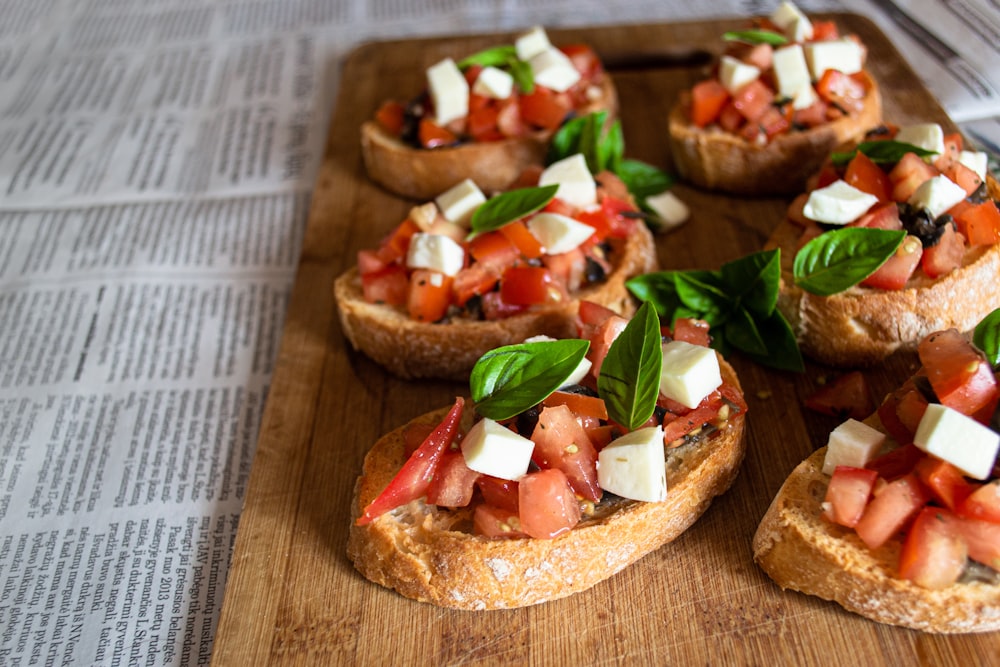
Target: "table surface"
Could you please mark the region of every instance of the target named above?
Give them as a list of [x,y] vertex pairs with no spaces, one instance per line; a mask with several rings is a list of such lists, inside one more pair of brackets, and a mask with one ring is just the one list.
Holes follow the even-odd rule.
[[[756,525],[787,473],[820,444],[839,420],[803,410],[801,400],[837,371],[812,364],[804,375],[773,371],[733,357],[749,402],[746,460],[734,485],[687,533],[589,591],[538,606],[494,612],[454,611],[412,601],[361,578],[345,556],[349,499],[366,450],[383,433],[469,392],[463,383],[399,381],[348,347],[340,329],[331,287],[335,277],[354,264],[357,249],[373,246],[413,205],[383,192],[367,179],[361,160],[357,129],[383,99],[412,94],[425,67],[447,55],[458,57],[510,40],[510,35],[475,35],[364,44],[343,62],[339,103],[333,115],[278,360],[261,429],[214,648],[214,664],[474,664],[500,661],[533,664],[665,663],[702,664],[821,663],[970,665],[996,660],[1000,634],[935,636],[870,622],[831,603],[777,588],[752,562],[750,543]],[[701,78],[725,30],[741,26],[741,21],[723,20],[548,31],[556,44],[583,41],[594,46],[610,68],[619,90],[627,156],[670,169],[665,127],[667,111],[679,92]],[[759,249],[785,210],[786,199],[734,199],[678,185],[675,191],[692,207],[692,218],[683,228],[657,238],[659,260],[664,269],[712,268]],[[936,121],[954,127],[886,37],[863,16],[834,15],[842,30],[857,33],[869,48],[869,67],[883,90],[886,119],[898,123]],[[882,396],[916,368],[912,355],[900,354],[866,373],[875,396]]]

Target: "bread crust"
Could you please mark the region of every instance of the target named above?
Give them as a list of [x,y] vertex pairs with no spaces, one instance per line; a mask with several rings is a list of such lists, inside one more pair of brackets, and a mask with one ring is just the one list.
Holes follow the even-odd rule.
[[[368,453],[355,489],[347,551],[356,568],[368,579],[413,599],[455,609],[482,610],[521,607],[557,599],[588,589],[680,535],[707,509],[714,497],[726,491],[734,481],[745,453],[745,412],[730,419],[727,427],[713,438],[669,450],[667,461],[667,501],[656,504],[619,499],[612,507],[556,539],[493,539],[458,530],[463,513],[440,511],[418,500],[381,516],[363,527],[354,524],[364,507],[381,492],[403,464],[403,427],[383,436]],[[438,423],[447,412],[445,408],[417,418],[421,422]],[[734,370],[720,358],[724,378],[739,387]]]
[[821,471],[826,448],[822,448],[798,465],[784,483],[761,521],[752,541],[754,560],[779,586],[836,602],[846,609],[875,621],[935,633],[964,633],[1000,630],[1000,585],[983,582],[958,583],[943,589],[931,590],[895,576],[901,543],[897,538],[876,550],[870,550],[852,530],[838,526],[821,518],[821,505],[829,478]]
[[681,98],[671,111],[668,120],[670,146],[676,171],[683,179],[702,188],[752,196],[791,194],[801,192],[810,176],[817,172],[833,149],[844,142],[859,138],[869,129],[878,125],[882,118],[881,94],[877,82],[864,71],[868,92],[860,112],[807,130],[777,135],[765,145],[754,144],[716,126],[700,128],[690,122],[688,115],[689,95]]
[[569,300],[499,320],[483,321],[460,320],[444,323],[427,323],[411,319],[403,309],[364,301],[358,268],[353,268],[336,279],[334,288],[342,329],[351,345],[396,375],[406,379],[426,377],[465,380],[475,363],[484,353],[497,347],[521,342],[529,336],[543,334],[558,338],[576,337],[575,317],[580,299],[594,301],[628,317],[634,312],[635,304],[625,285],[626,280],[636,275],[656,270],[658,264],[654,239],[644,224],[639,223],[625,239],[612,239],[612,269],[605,281],[575,292]]
[[[921,339],[933,332],[953,328],[967,332],[1000,304],[1000,244],[968,247],[961,268],[934,280],[918,271],[903,290],[885,290],[857,286],[827,297],[813,295],[795,286],[792,269],[801,229],[786,217],[773,232],[765,248],[781,248],[782,275],[777,306],[793,329],[803,353],[820,363],[842,367],[865,367],[880,362],[898,350],[913,350]],[[991,196],[1000,191],[1000,186],[990,177],[989,181]]]
[[[467,142],[455,146],[426,149],[412,147],[389,134],[376,121],[368,120],[361,126],[361,143],[363,160],[369,177],[385,189],[401,196],[424,201],[429,200],[469,177],[486,193],[507,190],[529,166],[543,164],[553,131],[539,131],[520,137],[491,142]],[[617,90],[610,75],[605,73],[593,101],[577,111],[578,116],[604,110],[609,111],[609,120],[617,116],[618,102]]]

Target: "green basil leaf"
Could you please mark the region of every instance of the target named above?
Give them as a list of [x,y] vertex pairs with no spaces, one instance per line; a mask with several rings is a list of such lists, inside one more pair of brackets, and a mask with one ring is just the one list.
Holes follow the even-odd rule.
[[664,171],[652,165],[633,159],[623,159],[615,173],[624,182],[630,193],[638,199],[643,200],[648,197],[663,192],[672,186],[675,179]]
[[474,65],[500,67],[506,66],[512,61],[517,61],[516,48],[512,45],[500,45],[475,53],[464,58],[457,63],[458,69],[465,69]]
[[602,364],[597,384],[599,396],[605,401],[610,419],[633,431],[646,422],[653,413],[659,393],[660,376],[662,368],[662,352],[659,322],[654,307],[647,302],[642,305],[619,336],[612,343]]
[[770,317],[756,320],[757,328],[760,337],[767,343],[767,352],[763,355],[747,353],[748,357],[757,363],[779,370],[798,372],[803,372],[805,368],[804,363],[795,335],[787,321],[779,310],[775,310]]
[[730,298],[736,298],[742,306],[759,315],[769,316],[776,307],[781,273],[780,252],[776,249],[758,252],[725,264],[720,268],[725,285],[734,288]]
[[515,58],[508,63],[508,68],[517,86],[523,94],[531,94],[534,90],[534,83],[533,72],[529,63],[519,60]]
[[473,234],[481,233],[499,228],[509,223],[524,217],[544,207],[553,199],[558,188],[558,184],[551,185],[516,189],[505,192],[490,198],[476,209],[471,218],[470,225]]
[[713,326],[725,320],[724,314],[729,311],[732,301],[725,287],[721,282],[719,274],[708,271],[689,271],[676,274],[675,282],[679,296],[684,305],[702,314],[702,318],[706,320]]
[[663,271],[634,276],[626,281],[626,288],[641,302],[650,302],[656,310],[659,317],[672,320],[675,312],[684,307],[678,293],[674,277],[677,272]]
[[565,383],[584,357],[589,347],[589,341],[578,339],[561,340],[516,344],[495,349],[483,355],[476,363],[470,376],[470,390],[478,412],[483,416],[496,420],[508,419],[539,403]]
[[[578,148],[584,127],[589,122],[589,116],[572,118],[561,126],[552,137],[545,160],[546,164],[551,164],[578,152]],[[600,112],[601,115],[607,112]]]
[[753,44],[760,44],[783,45],[788,43],[788,39],[779,33],[767,30],[747,30],[745,31],[731,31],[724,33],[723,38],[726,41],[738,41]]
[[919,157],[923,158],[938,154],[936,152],[921,148],[908,143],[891,140],[875,141],[861,142],[853,151],[835,152],[831,155],[831,162],[836,166],[843,166],[849,163],[859,150],[877,164],[895,164],[908,152],[914,153]]
[[986,356],[989,363],[995,369],[1000,367],[1000,307],[986,316],[974,329],[973,342]]
[[763,338],[752,315],[744,308],[739,308],[725,325],[723,334],[727,342],[736,348],[751,355],[766,356],[768,351],[767,344]]
[[906,236],[907,232],[867,228],[843,228],[823,233],[811,240],[800,249],[793,262],[794,283],[804,290],[820,296],[828,296],[845,290],[857,284],[873,273],[893,255]]

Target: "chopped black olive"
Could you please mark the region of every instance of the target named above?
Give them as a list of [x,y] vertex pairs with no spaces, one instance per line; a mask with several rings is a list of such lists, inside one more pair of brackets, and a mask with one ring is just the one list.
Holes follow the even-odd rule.
[[606,279],[606,273],[603,266],[588,256],[586,257],[585,276],[588,282],[599,282]]
[[919,238],[924,248],[932,247],[937,244],[944,232],[946,225],[950,224],[955,225],[951,215],[943,214],[934,219],[926,208],[919,208],[905,204],[899,204],[900,216],[904,229],[910,234]]
[[516,424],[518,433],[525,437],[529,437],[534,430],[537,424],[540,412],[539,408],[535,406],[519,414],[516,419]]

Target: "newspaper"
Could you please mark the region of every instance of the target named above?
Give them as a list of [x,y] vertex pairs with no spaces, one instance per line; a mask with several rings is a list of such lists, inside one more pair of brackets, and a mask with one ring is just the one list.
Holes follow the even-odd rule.
[[[0,665],[183,665],[208,663],[255,444],[300,251],[313,184],[338,83],[337,63],[362,41],[410,36],[631,22],[659,22],[769,13],[774,2],[726,0],[720,2],[571,0],[522,1],[260,0],[220,3],[48,0],[8,0],[0,27],[0,444]],[[871,16],[895,42],[971,138],[995,151],[1000,142],[997,52],[1000,12],[985,0],[953,0],[939,3],[833,0],[798,3],[807,11],[854,11]]]

